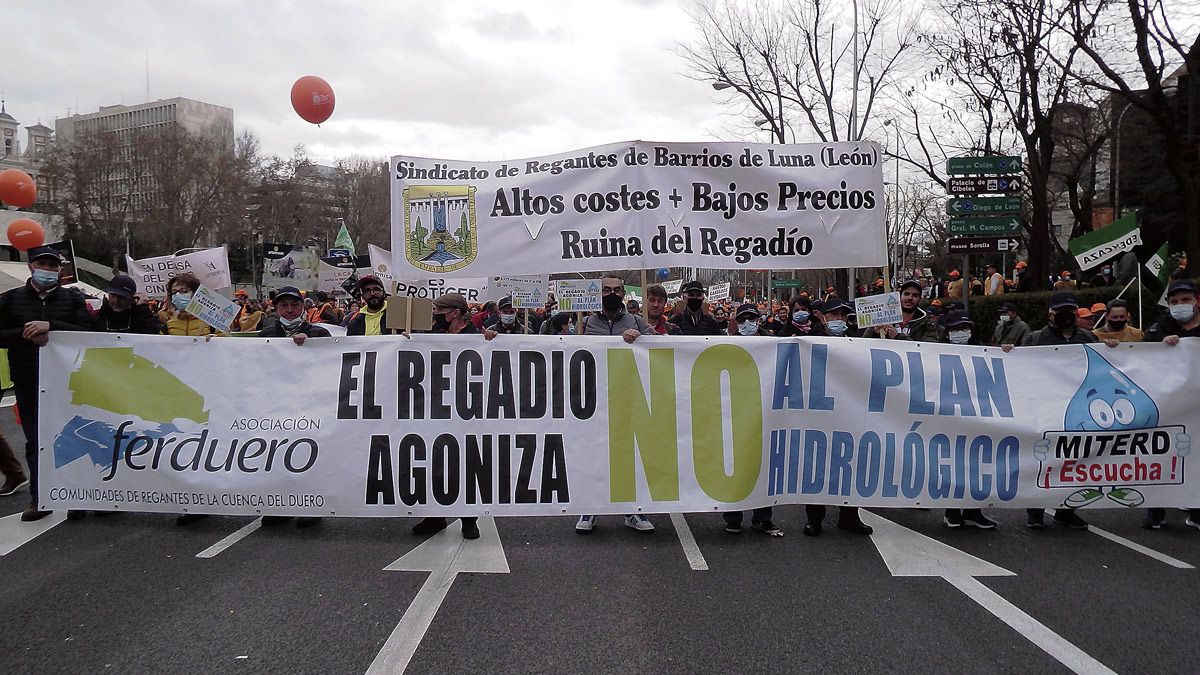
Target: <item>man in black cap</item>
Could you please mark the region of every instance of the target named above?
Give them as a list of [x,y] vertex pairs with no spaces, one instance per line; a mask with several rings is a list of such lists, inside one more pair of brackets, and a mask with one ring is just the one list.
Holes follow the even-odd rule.
[[[737,335],[746,336],[771,337],[771,334],[761,327],[761,315],[756,305],[747,303],[739,306],[736,311],[735,316],[737,324]],[[768,506],[753,509],[751,519],[752,528],[774,537],[782,537],[784,532],[772,522],[772,508]],[[727,511],[722,514],[725,524],[725,531],[732,534],[740,534],[743,530],[742,526],[743,516],[742,511]]]
[[[475,334],[479,332],[472,323],[468,303],[460,293],[448,293],[434,299],[432,334]],[[417,535],[432,535],[448,527],[448,520],[443,517],[427,517],[412,527],[413,533]],[[462,517],[461,531],[463,538],[469,540],[478,539],[480,535],[477,523],[478,517]],[[435,485],[444,484],[445,477],[441,475],[442,465],[438,464],[433,470],[433,480]]]
[[[304,305],[304,298],[296,287],[287,286],[277,289],[274,304],[276,311],[276,317],[258,333],[257,338],[281,338],[290,337],[296,345],[300,346],[304,344],[307,338],[319,338],[332,337],[328,330],[307,320]],[[272,526],[282,524],[291,518],[287,516],[264,516],[261,523],[265,526]],[[306,528],[317,524],[322,520],[318,517],[300,517],[297,521],[297,527]]]
[[95,320],[95,331],[102,332],[144,334],[161,334],[163,326],[156,316],[144,305],[136,303],[135,296],[137,291],[136,282],[127,275],[114,276],[105,292],[106,296]]
[[[1146,333],[1145,342],[1161,342],[1169,346],[1177,346],[1182,337],[1200,337],[1200,296],[1195,285],[1191,281],[1182,280],[1171,283],[1167,291],[1168,311],[1160,316],[1159,321]],[[1141,526],[1150,529],[1159,529],[1165,520],[1166,510],[1162,508],[1149,508]],[[1200,530],[1200,508],[1191,508],[1184,524]]]
[[26,457],[30,479],[31,504],[22,514],[22,521],[39,520],[50,513],[38,508],[37,426],[38,414],[38,350],[48,342],[50,331],[73,330],[84,331],[91,330],[93,322],[87,310],[84,296],[78,290],[61,288],[59,284],[62,257],[54,247],[44,246],[29,250],[30,279],[23,285],[0,294],[0,348],[7,348],[11,375],[26,442]]
[[[1090,331],[1078,327],[1076,323],[1078,304],[1074,293],[1069,291],[1060,291],[1052,294],[1049,305],[1050,322],[1042,329],[1029,334],[1023,341],[1023,346],[1033,346],[1081,344],[1092,344],[1099,341]],[[1071,529],[1086,530],[1088,525],[1072,508],[1062,507],[1055,510],[1054,521]],[[1027,509],[1027,527],[1031,529],[1044,529],[1044,509]],[[1001,347],[1004,352],[1009,352],[1015,346],[1010,343],[1002,343]],[[1114,340],[1105,343],[1114,348],[1118,343]]]
[[[850,302],[834,297],[826,301],[823,315],[826,332],[831,336],[844,337],[858,337],[859,333],[848,321],[852,308]],[[874,530],[861,521],[857,507],[840,506],[839,510],[838,529],[855,533],[870,535]],[[803,531],[806,536],[819,536],[823,530],[823,522],[827,509],[826,505],[806,504],[805,508],[807,521]]]
[[992,337],[991,345],[1001,345],[1005,344],[1016,345],[1023,344],[1030,331],[1029,326],[1021,318],[1015,305],[1010,302],[1004,302],[999,309],[999,318]]
[[919,307],[922,288],[919,281],[912,279],[903,281],[900,287],[900,301],[903,320],[900,324],[887,324],[873,327],[864,331],[864,337],[880,337],[890,339],[904,339],[922,342],[942,342],[942,331],[936,320]]
[[513,306],[512,296],[506,296],[498,301],[497,306],[499,313],[499,320],[486,326],[484,330],[485,336],[489,339],[497,334],[520,334],[524,332],[524,326],[518,319],[517,311]]
[[382,282],[378,277],[371,275],[366,275],[359,279],[356,288],[361,295],[363,305],[359,313],[347,326],[347,335],[351,336],[362,335],[387,335],[402,334],[400,330],[386,328],[386,303],[387,295]]
[[685,283],[681,288],[681,293],[684,299],[684,306],[670,321],[679,328],[679,335],[725,335],[726,331],[723,325],[712,315],[704,312],[704,302],[706,290],[702,282],[695,280]]

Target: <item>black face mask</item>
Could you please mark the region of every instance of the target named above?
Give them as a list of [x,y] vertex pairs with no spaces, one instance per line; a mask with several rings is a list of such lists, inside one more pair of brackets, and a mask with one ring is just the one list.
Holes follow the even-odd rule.
[[623,298],[619,295],[611,293],[602,297],[602,305],[605,312],[612,313],[618,312],[623,306]]
[[1072,311],[1059,311],[1054,313],[1054,323],[1056,327],[1065,330],[1076,325],[1076,313]]
[[1111,320],[1107,322],[1107,327],[1110,331],[1114,332],[1118,332],[1123,331],[1127,324],[1127,321],[1117,321]]
[[448,331],[450,327],[450,322],[445,314],[436,314],[432,316],[432,331],[438,333],[444,333]]
[[687,306],[689,310],[695,312],[700,310],[702,306],[703,302],[703,298],[689,298],[687,301]]

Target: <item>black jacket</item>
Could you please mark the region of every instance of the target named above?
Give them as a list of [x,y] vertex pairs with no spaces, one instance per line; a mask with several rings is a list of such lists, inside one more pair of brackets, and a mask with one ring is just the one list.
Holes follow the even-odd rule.
[[25,285],[0,294],[0,348],[7,348],[12,380],[15,385],[36,387],[38,379],[38,346],[22,337],[25,324],[32,321],[49,321],[51,331],[87,331],[92,329],[93,320],[87,309],[83,294],[77,290],[57,286],[42,299],[33,288],[30,280]]
[[[347,325],[347,336],[357,336],[366,335],[365,331],[366,327],[366,319],[363,313],[359,312]],[[380,321],[380,329],[382,335],[387,335],[402,334],[403,330],[390,329],[386,327],[387,321],[386,309]]]
[[1074,326],[1069,337],[1063,337],[1062,332],[1051,323],[1039,330],[1028,335],[1023,342],[1023,346],[1034,346],[1080,344],[1090,344],[1099,342],[1091,331]]
[[[311,338],[317,338],[332,337],[328,330],[318,325],[309,322],[305,319],[293,334],[303,334]],[[274,317],[263,329],[259,331],[257,337],[264,338],[276,338],[289,337],[278,320],[278,317]]]
[[148,334],[161,334],[163,329],[162,324],[146,305],[135,304],[128,310],[124,312],[115,312],[106,299],[95,318],[94,325],[94,330],[99,332]]
[[678,326],[680,335],[727,335],[726,328],[710,314],[702,312],[696,314],[685,309],[673,316],[669,321]]

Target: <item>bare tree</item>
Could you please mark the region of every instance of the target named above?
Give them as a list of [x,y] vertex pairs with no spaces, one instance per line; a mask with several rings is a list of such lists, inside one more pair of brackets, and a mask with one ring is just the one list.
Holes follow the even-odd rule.
[[340,173],[338,190],[345,221],[356,243],[356,248],[360,253],[365,252],[367,242],[390,249],[390,185],[388,179],[387,160],[379,158],[354,157],[341,159],[336,165]]

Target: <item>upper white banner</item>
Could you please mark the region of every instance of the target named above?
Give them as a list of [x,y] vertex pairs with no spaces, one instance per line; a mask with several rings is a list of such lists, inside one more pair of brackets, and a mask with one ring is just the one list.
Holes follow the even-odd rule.
[[392,236],[394,275],[414,279],[430,275],[487,276],[512,273],[561,273],[681,266],[776,269],[882,266],[887,262],[881,151],[874,142],[785,145],[742,143],[659,143],[631,141],[533,159],[478,162],[396,156],[392,158]]

